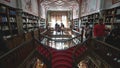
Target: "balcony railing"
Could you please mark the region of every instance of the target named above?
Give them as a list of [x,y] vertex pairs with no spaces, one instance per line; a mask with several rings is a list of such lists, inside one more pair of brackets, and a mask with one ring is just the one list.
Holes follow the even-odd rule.
[[65,37],[62,37],[62,36],[55,38],[57,37],[52,37],[45,35],[41,34],[40,36],[42,37],[40,41],[42,44],[53,48],[62,50],[65,49],[75,46],[76,46],[76,45],[81,43],[81,37],[79,36],[69,38]]

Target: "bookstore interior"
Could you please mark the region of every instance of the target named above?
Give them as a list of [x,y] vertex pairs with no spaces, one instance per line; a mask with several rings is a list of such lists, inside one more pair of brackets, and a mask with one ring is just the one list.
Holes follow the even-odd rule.
[[[0,0],[0,68],[120,68],[120,0]],[[101,18],[105,27],[105,29],[104,40],[98,40],[95,36],[94,31],[95,33],[95,27],[97,30],[97,24],[98,26]],[[63,23],[64,27],[65,28],[61,27],[61,23]],[[88,35],[86,34],[87,32],[88,31],[89,30],[90,30]],[[87,24],[89,26],[87,31]],[[57,23],[58,27],[55,27]],[[100,30],[103,29],[101,26]],[[96,32],[99,32],[100,34],[99,30]]]

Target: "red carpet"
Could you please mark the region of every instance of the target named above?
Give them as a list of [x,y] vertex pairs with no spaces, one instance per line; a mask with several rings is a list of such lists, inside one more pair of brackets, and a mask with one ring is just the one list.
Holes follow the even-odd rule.
[[73,61],[72,54],[74,47],[66,50],[56,50],[51,48],[50,50],[52,54],[52,68],[72,68],[73,66]]
[[[52,56],[52,58],[51,63],[52,63],[51,66],[52,64],[52,68],[73,68],[73,63],[74,65],[73,58],[73,52],[76,47],[77,46],[73,47],[72,47],[68,49],[64,50],[58,50],[48,47],[49,50]],[[75,54],[74,54],[76,58],[82,55],[87,49],[85,46],[83,46],[79,47],[76,51]],[[37,50],[38,50],[40,54],[44,55],[45,57],[49,59],[49,53],[48,55],[49,52],[43,47],[38,47]]]

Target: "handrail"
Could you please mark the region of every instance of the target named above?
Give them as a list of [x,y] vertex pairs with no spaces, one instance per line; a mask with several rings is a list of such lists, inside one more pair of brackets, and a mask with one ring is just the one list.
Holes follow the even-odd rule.
[[90,46],[94,47],[93,50],[96,54],[100,56],[104,61],[105,59],[105,63],[106,61],[111,67],[116,68],[116,67],[119,68],[120,66],[120,49],[113,46],[104,42],[98,40],[92,39],[92,45]]
[[[107,63],[107,65],[108,65],[113,68],[117,68],[120,67],[120,49],[113,46],[104,42],[91,38],[92,39],[87,40],[79,46],[78,45],[73,53],[74,54],[75,54],[78,49],[86,42],[88,42],[89,46],[88,44],[87,49],[88,50],[86,54],[86,56],[91,56],[91,55],[94,51],[95,54],[93,55],[100,56],[95,58],[102,58],[98,60],[102,61],[100,62]],[[75,66],[78,62],[77,61],[81,62],[80,61],[80,59],[79,61],[80,57],[78,58],[77,58],[74,56],[73,57],[75,60],[76,58],[75,63],[76,63]]]
[[[66,39],[68,38],[63,39],[65,38],[57,39],[50,38],[50,37],[45,35],[41,35],[42,39],[43,40],[40,40],[42,44],[53,48],[55,49],[64,50],[77,45],[77,44],[81,43],[81,37],[80,36],[76,36],[71,38]],[[57,45],[59,44],[56,44],[57,42],[62,44],[66,44],[67,43],[66,47],[62,47],[58,48],[54,47],[54,45],[49,44],[49,42],[54,42],[56,46]],[[46,43],[47,41],[48,43]]]
[[81,43],[76,45],[76,47],[73,52],[73,58],[74,62],[73,66],[76,67],[79,62],[84,59],[86,58],[84,57],[87,57],[89,51],[89,47],[88,43],[90,39],[87,39],[87,40]]
[[[74,66],[75,66],[81,61],[78,59],[84,59],[86,58],[82,58],[85,57],[82,53],[82,57],[78,57],[79,58],[75,57],[75,55],[74,54],[77,53],[77,49],[78,51],[81,46],[82,48],[82,45],[86,44],[87,45],[86,48],[87,46],[87,51],[85,52],[86,56],[87,59],[87,54],[88,56],[93,52],[95,52],[97,56],[98,55],[99,55],[101,59],[99,59],[103,62],[104,60],[105,64],[107,61],[107,64],[114,68],[119,67],[120,67],[120,49],[113,46],[104,42],[94,39],[91,38],[82,43],[78,44],[78,46],[76,46],[76,48],[73,53],[73,57],[75,63]],[[98,46],[97,47],[97,48],[94,47]]]
[[105,45],[106,46],[107,46],[114,49],[118,51],[120,51],[120,49],[109,44],[95,39],[92,39],[93,41],[98,42]]
[[[4,54],[0,56],[0,68],[9,68],[10,67],[15,68],[19,67],[20,63],[22,65],[21,63],[24,61],[25,62],[26,61],[26,57],[30,57],[28,55],[35,49],[34,42],[32,42],[34,39],[34,35],[32,38],[27,40],[23,43],[22,43],[16,47],[12,49]],[[44,32],[46,32],[45,30]],[[31,43],[32,43],[32,44],[31,45]]]
[[[89,53],[91,52],[94,51],[95,52],[101,56],[101,59],[102,57],[104,61],[105,60],[107,62],[109,62],[107,63],[114,67],[117,66],[119,66],[120,62],[120,57],[119,59],[120,55],[120,49],[108,44],[104,42],[93,39],[89,39],[82,43],[78,44],[78,46],[76,46],[76,50],[75,49],[73,53],[75,54],[75,53],[81,46],[82,48],[82,45],[86,44],[85,48],[86,46],[87,49],[86,50],[85,54],[86,53],[86,55],[90,55],[88,54]],[[47,40],[51,40],[57,42],[65,42],[76,38],[80,36],[77,36],[69,39],[65,39],[59,40],[53,39],[48,36],[40,34],[42,35],[40,36],[44,36],[42,37],[49,39]],[[98,48],[96,52],[96,48],[93,46],[95,46],[98,45]],[[75,60],[75,55],[73,57]],[[93,44],[93,43],[97,43],[98,44]],[[91,41],[89,43],[89,40]],[[86,51],[87,52],[88,52],[87,54]],[[79,60],[78,58],[77,60]],[[112,63],[113,61],[113,65]],[[113,60],[110,60],[111,59]]]
[[90,43],[86,43],[91,39],[87,39],[87,40],[81,43],[76,45],[76,47],[73,52],[73,56],[75,59],[75,54],[77,50],[83,46],[87,47],[88,50],[89,45],[88,44]]
[[[52,55],[50,51],[47,46],[42,44],[43,43],[40,43],[38,39],[34,38],[35,41],[39,44],[41,45],[39,46],[43,46],[45,49],[46,51],[47,49],[48,57],[50,58],[48,58],[45,56],[41,54],[41,56],[44,56],[42,58],[46,64],[47,64],[49,68],[51,68],[51,63]],[[37,51],[39,54],[41,53]]]
[[75,30],[72,30],[72,31],[81,35],[81,33]]
[[[0,63],[0,67],[1,66],[5,68],[9,68],[10,67],[15,68],[19,66],[19,64],[20,64],[24,61],[22,60],[26,60],[25,59],[28,55],[34,48],[33,44],[30,44],[33,43],[29,41],[33,41],[32,40],[34,39],[31,40],[21,44],[15,48],[4,54],[5,55],[0,56],[0,61],[1,59]],[[29,46],[29,50],[28,48]],[[31,43],[29,43],[29,42],[30,42]],[[25,51],[25,52],[24,53],[24,51]],[[10,64],[11,63],[13,64]]]
[[43,34],[47,32],[47,29],[42,32],[39,34]]
[[50,58],[52,58],[50,51],[47,46],[42,44],[43,43],[40,43],[38,39],[35,38],[35,41],[39,44],[41,45],[39,46],[43,46],[50,54]]
[[87,43],[89,40],[88,38],[87,40],[86,40],[83,42],[79,44],[77,44],[77,46],[74,51],[74,52],[78,49],[80,49],[77,47],[80,47]]
[[27,57],[19,66],[18,68],[23,68],[25,64],[33,55],[36,51],[35,48]]
[[[35,40],[34,35],[31,40],[27,40],[16,47],[10,50],[11,50],[0,56],[0,59],[1,61],[0,61],[0,68],[1,66],[4,66],[5,68],[12,67],[14,68],[18,67],[24,61],[26,60],[26,57],[30,54],[31,51],[33,51],[35,49],[35,46],[34,45],[35,45],[34,42],[31,42],[32,41]],[[13,62],[13,64],[5,65],[8,64],[8,63]],[[29,44],[29,43],[33,43],[33,44]],[[43,33],[47,31],[44,31]],[[7,62],[6,60],[8,60]],[[50,52],[50,51],[47,51]],[[28,48],[26,49],[26,48]],[[27,50],[25,51],[25,50]],[[51,58],[50,59],[51,60]],[[29,47],[29,48],[28,47]],[[47,48],[46,49],[47,49]],[[5,61],[6,61],[6,62]]]
[[12,49],[4,54],[0,56],[0,60],[11,53],[19,48],[24,46],[26,44],[32,40],[28,40],[30,41],[27,41],[23,43],[22,43],[18,46]]
[[67,39],[62,40],[64,39],[61,40],[55,40],[51,38],[48,36],[41,34],[42,37],[43,35],[43,37],[48,39],[52,41],[59,42],[64,42],[72,40],[76,38],[79,38],[79,36],[74,37]]

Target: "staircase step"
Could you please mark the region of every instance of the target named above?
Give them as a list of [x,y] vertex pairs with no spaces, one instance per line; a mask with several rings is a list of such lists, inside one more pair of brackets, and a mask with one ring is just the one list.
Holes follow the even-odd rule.
[[67,68],[72,68],[72,64],[68,63],[69,62],[60,61],[56,63],[53,64],[55,65],[52,65],[52,68],[54,68],[63,67],[63,66]]
[[[51,59],[52,63],[51,61],[52,65],[51,63],[52,67],[53,68],[73,68],[73,62],[74,64],[73,59],[73,52],[76,48],[76,46],[69,48],[65,50],[59,50],[49,47],[48,48],[50,52],[49,53],[46,49],[46,47],[45,49],[42,45],[41,47],[39,47],[36,49],[40,52],[39,53],[43,55],[47,58],[49,58],[50,53],[51,53],[52,57]],[[78,47],[78,49],[74,52],[76,53],[74,53],[76,58],[83,54],[87,49],[87,47],[83,46],[82,46]]]
[[59,58],[60,57],[53,59],[52,62],[53,63],[61,61],[65,61],[71,63],[73,62],[72,58],[63,57],[62,59],[61,57]]

